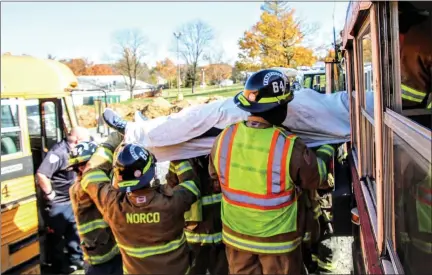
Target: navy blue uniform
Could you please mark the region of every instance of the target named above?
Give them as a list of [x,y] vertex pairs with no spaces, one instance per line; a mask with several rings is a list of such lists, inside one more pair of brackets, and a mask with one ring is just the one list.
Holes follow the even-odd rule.
[[[66,171],[65,168],[68,163],[70,149],[68,143],[63,140],[52,147],[42,162],[37,172],[46,176],[51,182],[52,188],[56,194],[55,198],[51,201],[46,200],[46,223],[50,230],[47,236],[47,247],[51,253],[49,253],[52,258],[52,262],[53,266],[61,268],[70,264],[74,264],[82,260],[82,251],[80,247],[80,240],[77,231],[76,223],[72,208],[69,194],[69,190],[76,178],[76,173],[72,171]],[[69,260],[64,257],[64,250],[65,244],[67,248]]]

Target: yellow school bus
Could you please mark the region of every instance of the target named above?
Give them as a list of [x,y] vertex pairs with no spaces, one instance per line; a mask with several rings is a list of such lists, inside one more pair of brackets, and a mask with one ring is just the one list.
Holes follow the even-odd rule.
[[70,128],[77,125],[77,120],[74,110],[70,92],[78,83],[76,78],[70,69],[64,65],[54,60],[43,60],[28,56],[22,56],[2,55],[1,60],[1,173],[0,177],[1,187],[1,274],[40,274],[40,263],[43,252],[39,239],[43,236],[44,230],[38,198],[38,188],[36,188],[34,174],[48,150],[57,142],[65,137]]
[[[430,274],[432,259],[432,189],[431,176],[432,146],[430,97],[432,72],[431,65],[431,44],[424,44],[432,39],[432,6],[431,2],[387,2],[364,1],[349,3],[343,34],[343,43],[342,47],[346,76],[346,89],[350,100],[351,138],[349,155],[352,183],[356,206],[355,210],[357,226],[353,252],[356,274]],[[415,82],[411,78],[417,78],[426,83],[425,88],[405,88]],[[403,100],[412,100],[418,107],[408,108]],[[424,30],[414,35],[409,31]],[[408,46],[413,47],[407,53]],[[425,96],[429,92],[429,101]],[[416,68],[409,66],[418,64]]]

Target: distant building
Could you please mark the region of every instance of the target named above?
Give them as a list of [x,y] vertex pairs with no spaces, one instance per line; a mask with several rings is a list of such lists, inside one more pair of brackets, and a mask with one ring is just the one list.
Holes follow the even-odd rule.
[[227,86],[231,86],[235,83],[230,79],[225,79],[220,82],[220,86],[224,87]]

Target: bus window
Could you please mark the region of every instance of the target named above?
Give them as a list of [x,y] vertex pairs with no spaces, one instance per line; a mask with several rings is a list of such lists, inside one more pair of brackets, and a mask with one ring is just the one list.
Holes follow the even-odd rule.
[[393,177],[394,185],[395,232],[396,236],[396,248],[399,259],[403,266],[405,274],[413,275],[416,274],[429,274],[432,260],[432,219],[431,215],[432,211],[431,162],[429,162],[412,147],[399,136],[393,132],[394,156],[394,173]]
[[43,113],[42,121],[44,122],[45,134],[45,146],[44,151],[48,151],[53,145],[61,140],[62,136],[60,129],[60,126],[58,114],[58,109],[55,103],[51,101],[47,101],[42,103]]
[[1,156],[17,153],[22,151],[22,142],[21,131],[19,121],[18,106],[18,102],[14,100],[6,100],[2,99],[1,102]]
[[372,65],[372,58],[371,41],[370,28],[369,26],[365,33],[362,37],[361,44],[361,49],[363,69],[363,81],[365,109],[372,117],[373,115],[373,96]]
[[61,101],[62,105],[63,123],[64,121],[65,130],[64,128],[65,134],[69,133],[72,127],[71,124],[71,119],[69,113],[69,111],[65,103],[65,101],[63,98]]
[[27,100],[26,103],[27,118],[29,134],[31,137],[36,136],[34,137],[39,137],[42,135],[41,130],[41,124],[39,106],[39,100],[35,99],[33,100]]
[[432,60],[432,20],[431,16],[432,10],[432,2],[427,2],[423,3],[419,2],[398,2],[399,14],[399,37],[400,51],[401,93],[403,114],[420,124],[431,129],[431,113],[425,110],[432,110]]

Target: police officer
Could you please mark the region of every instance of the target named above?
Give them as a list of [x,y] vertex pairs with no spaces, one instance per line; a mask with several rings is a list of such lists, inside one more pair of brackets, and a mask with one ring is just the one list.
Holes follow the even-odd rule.
[[[88,163],[81,182],[81,187],[94,202],[113,232],[123,259],[123,270],[125,274],[186,274],[190,267],[192,260],[190,251],[186,243],[184,232],[184,214],[196,200],[200,198],[199,182],[193,180],[197,177],[186,178],[172,190],[169,186],[159,184],[158,180],[155,180],[155,169],[156,161],[155,157],[139,144],[123,143],[116,150],[113,155],[114,164],[111,171],[106,165],[98,164],[97,151],[92,157]],[[104,144],[96,150],[103,150],[105,154],[110,154],[118,144]],[[112,178],[108,177],[112,171]]]
[[[111,230],[96,206],[91,200],[87,193],[82,190],[80,183],[82,179],[82,174],[87,162],[97,149],[97,144],[90,142],[81,142],[70,152],[69,169],[73,169],[77,174],[76,181],[70,189],[70,195],[75,216],[84,256],[85,263],[84,267],[86,275],[113,274],[123,274],[122,267],[122,261],[120,253]],[[98,150],[99,156],[104,163],[110,167],[112,166],[112,154],[103,150]],[[107,142],[113,143],[112,139],[116,139],[121,140],[122,138],[119,134],[115,133],[109,136]]]
[[181,160],[170,161],[169,171],[166,177],[168,185],[173,188],[188,178],[200,183],[201,189],[201,198],[194,203],[189,211],[185,213],[185,233],[187,241],[194,254],[194,263],[190,271],[189,275],[202,274],[228,274],[228,266],[225,251],[225,247],[222,242],[222,236],[221,231],[222,227],[221,220],[220,207],[221,195],[220,191],[214,193],[208,171],[208,155],[199,157]]
[[[70,186],[74,183],[76,175],[75,171],[67,171],[66,166],[68,165],[69,153],[79,142],[89,140],[89,134],[85,128],[77,127],[72,129],[67,138],[54,145],[48,152],[37,171],[36,176],[37,182],[41,189],[44,195],[47,213],[46,218],[46,223],[48,227],[47,242],[47,247],[51,252],[48,253],[52,260],[52,266],[53,272],[65,272],[69,270],[68,265],[75,269],[83,269],[82,252],[79,243],[79,237],[77,233],[76,225],[70,200],[69,191]],[[69,259],[65,259],[64,254],[64,241],[67,245],[68,255]]]
[[281,126],[287,115],[287,105],[293,98],[286,77],[277,70],[270,69],[256,72],[247,80],[244,90],[233,98],[238,107],[252,114],[247,120],[228,127],[218,136],[212,149],[209,168],[211,178],[219,184],[222,191],[222,237],[225,244],[230,274],[300,274],[303,268],[301,249],[301,244],[305,231],[305,208],[297,203],[298,189],[315,190],[323,187],[327,174],[324,162],[315,156],[300,139]]

